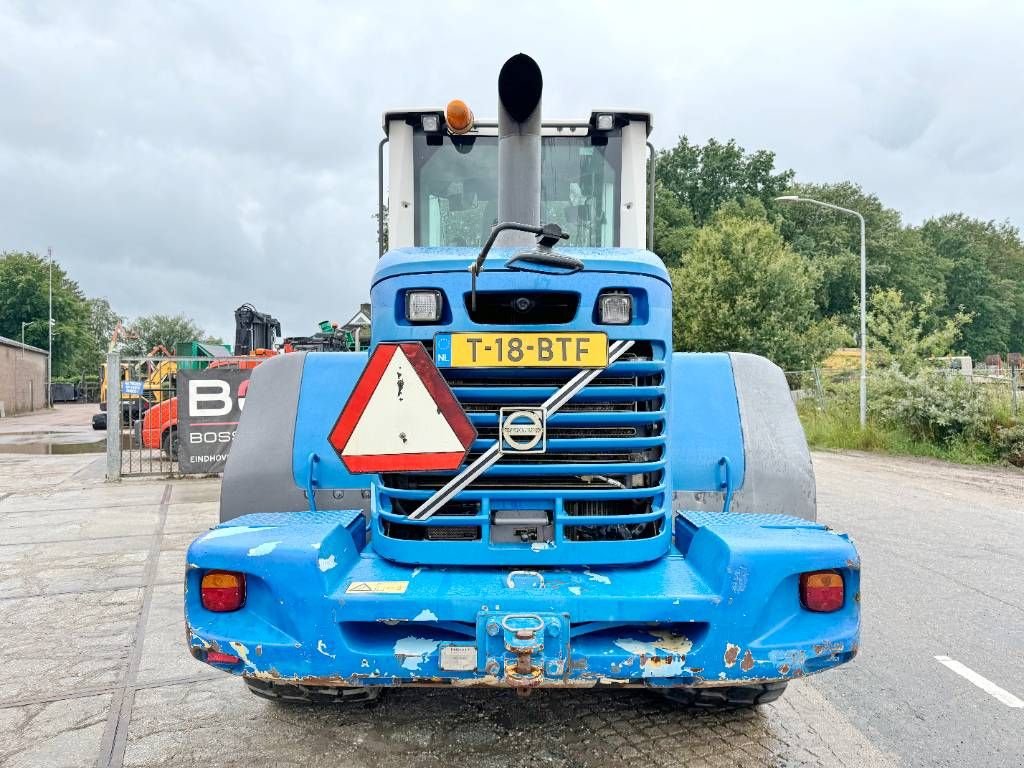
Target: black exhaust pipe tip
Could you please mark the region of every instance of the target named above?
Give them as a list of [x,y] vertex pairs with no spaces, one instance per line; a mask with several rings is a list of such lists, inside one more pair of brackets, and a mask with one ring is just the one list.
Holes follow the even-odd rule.
[[540,103],[543,84],[541,70],[533,58],[520,52],[507,60],[500,70],[498,81],[499,100],[511,117],[518,122],[524,122],[535,110]]

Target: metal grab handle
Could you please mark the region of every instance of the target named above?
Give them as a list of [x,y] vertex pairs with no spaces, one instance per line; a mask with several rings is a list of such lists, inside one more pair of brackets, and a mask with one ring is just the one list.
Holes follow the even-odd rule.
[[[544,630],[546,625],[543,619],[537,614],[508,614],[501,619],[501,628],[510,632],[538,632]],[[508,624],[509,620],[515,619],[529,619],[536,622],[536,626],[513,627]]]
[[320,485],[315,477],[315,469],[320,460],[319,455],[312,451],[308,458],[308,469],[306,489],[310,511],[316,513],[317,511],[315,493],[315,489]]
[[720,486],[724,490],[723,507],[722,512],[729,512],[733,495],[731,463],[728,457],[722,456],[719,460],[718,465],[724,469],[724,479]]
[[506,578],[506,586],[510,589],[516,589],[515,578],[517,576],[534,576],[538,581],[538,588],[545,588],[545,583],[544,576],[540,573],[536,571],[526,570],[514,570],[509,572]]

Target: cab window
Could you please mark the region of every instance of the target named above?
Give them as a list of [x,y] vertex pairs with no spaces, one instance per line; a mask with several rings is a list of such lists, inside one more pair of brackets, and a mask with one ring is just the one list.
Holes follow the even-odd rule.
[[[497,221],[498,169],[498,140],[495,136],[443,137],[440,144],[429,143],[425,134],[418,132],[414,135],[416,246],[481,246]],[[588,137],[542,137],[542,184],[541,217],[543,223],[557,223],[570,235],[569,246],[611,247],[618,244],[618,220],[621,141],[617,135],[610,135],[606,144],[594,145]]]

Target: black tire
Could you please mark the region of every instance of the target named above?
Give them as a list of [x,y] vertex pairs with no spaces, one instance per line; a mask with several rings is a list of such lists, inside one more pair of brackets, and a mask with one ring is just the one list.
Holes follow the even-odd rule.
[[707,710],[723,710],[755,707],[775,701],[784,693],[788,682],[783,681],[744,686],[731,686],[700,688],[677,688],[667,689],[661,692],[669,701],[687,708]]
[[382,687],[343,687],[311,686],[288,683],[277,683],[254,679],[246,678],[245,683],[251,693],[256,696],[283,705],[335,705],[372,704],[379,700],[383,692]]
[[161,449],[164,456],[168,459],[173,462],[178,460],[178,439],[176,427],[172,427],[164,432],[161,441]]
[[148,407],[143,405],[143,401],[132,401],[123,410],[122,415],[123,419],[122,426],[132,427],[139,420],[143,418]]

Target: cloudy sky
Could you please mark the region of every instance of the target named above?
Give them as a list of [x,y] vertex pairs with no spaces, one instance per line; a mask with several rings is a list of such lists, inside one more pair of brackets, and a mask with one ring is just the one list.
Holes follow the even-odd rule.
[[320,319],[347,320],[366,293],[375,257],[376,151],[384,109],[442,105],[453,96],[466,99],[480,118],[495,115],[495,80],[502,60],[522,49],[537,59],[545,73],[545,115],[584,119],[593,107],[631,107],[654,112],[656,146],[670,145],[682,132],[697,140],[734,137],[748,149],[769,148],[804,181],[855,180],[914,222],[952,210],[1024,225],[1024,67],[1020,62],[1024,3],[766,2],[574,3],[368,2],[0,2],[0,250],[45,250],[48,245],[89,295],[106,296],[122,315],[185,312],[214,334],[233,336],[233,309],[245,300],[280,317],[286,334],[310,333]]

